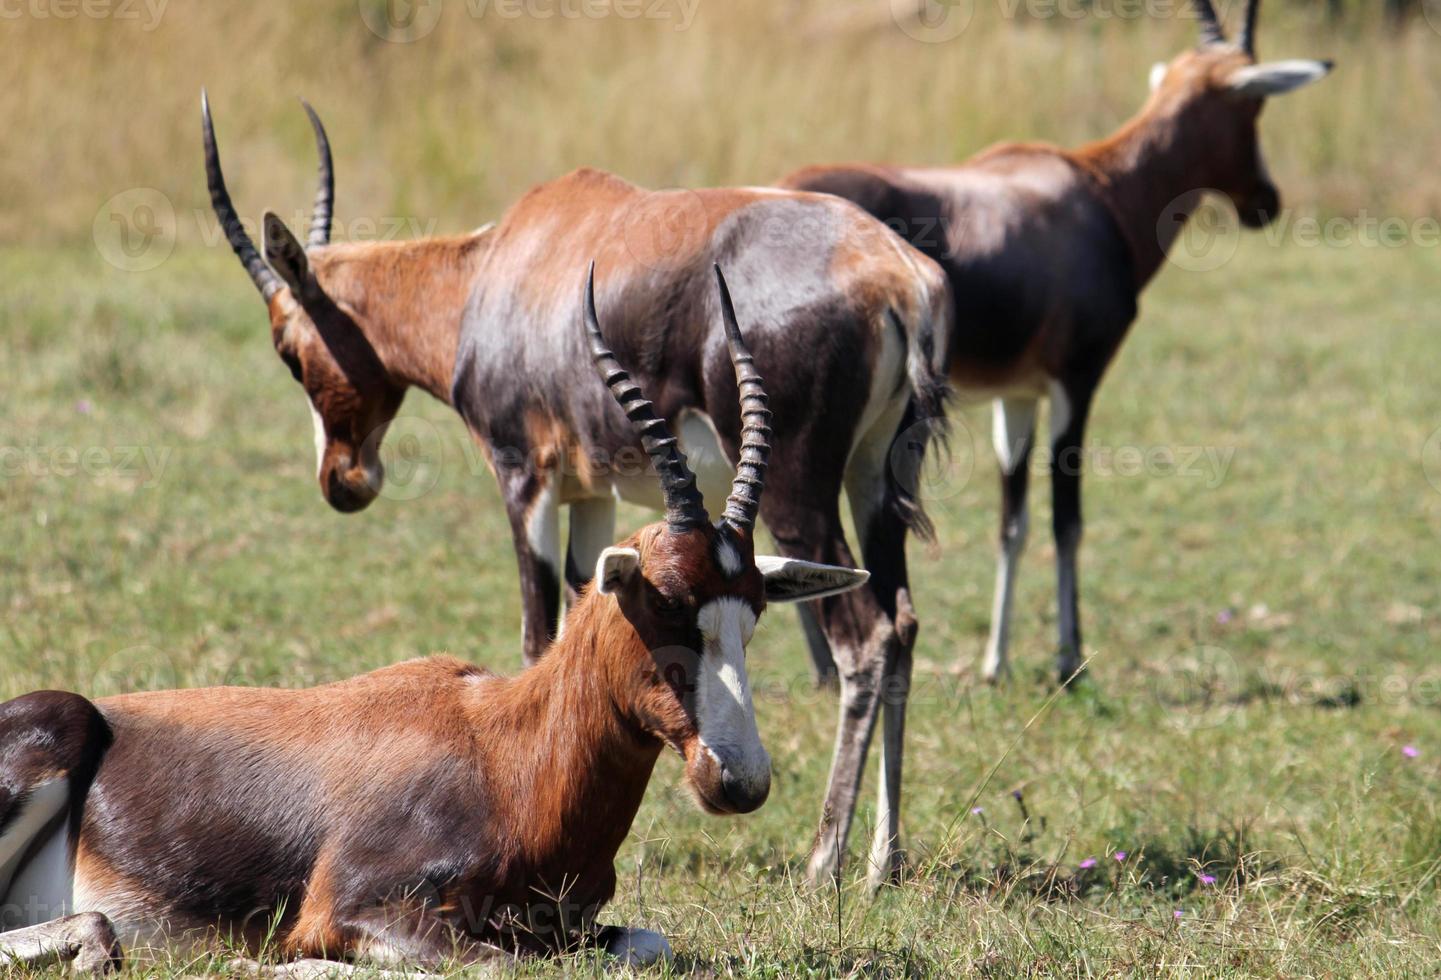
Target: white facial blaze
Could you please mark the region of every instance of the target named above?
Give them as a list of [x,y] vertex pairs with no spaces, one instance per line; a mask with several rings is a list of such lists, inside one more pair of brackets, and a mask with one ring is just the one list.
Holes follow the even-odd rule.
[[760,740],[745,660],[745,649],[756,626],[756,616],[747,602],[737,598],[720,598],[707,604],[698,611],[697,622],[703,645],[696,691],[696,712],[701,742],[731,778],[745,785],[759,789],[769,786],[770,758]]
[[323,466],[327,439],[323,419],[307,396],[307,406],[310,412],[313,424],[314,440],[316,456],[316,472],[318,480]]

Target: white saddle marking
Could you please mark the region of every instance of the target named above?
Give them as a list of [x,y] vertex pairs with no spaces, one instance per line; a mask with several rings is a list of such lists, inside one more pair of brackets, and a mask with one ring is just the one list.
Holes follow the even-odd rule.
[[40,924],[70,914],[73,892],[73,870],[69,862],[68,828],[62,824],[56,827],[34,857],[21,868],[21,863],[42,832],[65,811],[69,800],[69,780],[62,777],[35,787],[19,816],[0,838],[0,896],[5,900],[0,907],[0,931]]

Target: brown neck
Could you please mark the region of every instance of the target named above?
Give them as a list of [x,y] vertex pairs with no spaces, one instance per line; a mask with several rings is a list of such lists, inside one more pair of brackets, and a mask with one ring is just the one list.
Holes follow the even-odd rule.
[[627,688],[641,679],[620,664],[649,663],[649,655],[611,597],[590,593],[568,614],[563,633],[535,666],[506,683],[498,705],[491,699],[478,708],[477,727],[490,730],[489,744],[503,747],[504,761],[494,772],[494,784],[506,798],[494,804],[511,809],[512,826],[521,831],[516,841],[520,863],[529,869],[581,877],[589,871],[609,875],[614,857],[627,836],[661,750],[661,742],[643,731],[635,718],[633,693]]
[[370,242],[330,246],[314,255],[316,275],[329,296],[350,308],[391,379],[401,385],[419,387],[448,405],[462,315],[488,247],[489,233],[484,231],[464,236],[397,242]]
[[1132,250],[1136,268],[1137,290],[1143,287],[1161,267],[1169,249],[1200,200],[1206,180],[1197,162],[1205,159],[1205,147],[1193,146],[1173,109],[1159,104],[1154,97],[1139,113],[1108,138],[1078,147],[1072,155],[1091,169],[1105,185],[1107,200]]

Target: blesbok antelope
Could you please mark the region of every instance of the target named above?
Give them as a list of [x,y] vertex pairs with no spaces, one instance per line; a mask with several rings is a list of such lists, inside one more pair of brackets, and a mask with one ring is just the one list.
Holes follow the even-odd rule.
[[1004,673],[1015,573],[1029,525],[1026,499],[1038,401],[1049,399],[1053,531],[1056,544],[1059,649],[1056,667],[1062,684],[1074,678],[1083,665],[1076,562],[1081,536],[1082,441],[1095,390],[1137,314],[1139,293],[1160,268],[1173,242],[1208,189],[1231,199],[1245,227],[1261,228],[1277,216],[1280,199],[1260,153],[1256,124],[1267,97],[1290,92],[1329,73],[1331,62],[1294,60],[1257,64],[1254,43],[1258,0],[1250,0],[1238,43],[1228,44],[1210,0],[1195,0],[1201,20],[1201,44],[1151,72],[1151,96],[1138,114],[1107,139],[1070,150],[1035,143],[994,146],[958,166],[923,168],[869,165],[807,167],[780,181],[783,187],[829,192],[853,201],[895,228],[911,230],[915,244],[946,269],[956,306],[950,343],[950,377],[959,395],[993,397],[993,442],[1000,464],[1002,499],[999,563],[983,675],[992,682]]
[[[810,604],[803,614],[812,648],[840,667],[841,707],[830,779],[809,866],[814,881],[836,870],[847,839],[872,735],[885,700],[879,818],[869,866],[873,883],[889,878],[897,867],[903,730],[917,620],[910,600],[905,551],[907,531],[928,527],[917,499],[892,470],[893,447],[908,470],[942,411],[950,302],[942,269],[863,211],[832,196],[762,188],[651,192],[594,170],[581,170],[534,188],[493,225],[467,236],[418,242],[326,244],[334,189],[323,130],[311,113],[323,154],[317,216],[304,247],[277,217],[265,215],[263,260],[242,227],[225,188],[208,108],[203,113],[211,201],[229,240],[268,304],[275,347],[305,389],[315,414],[321,490],[338,510],[356,510],[372,501],[383,477],[375,449],[409,385],[454,405],[477,439],[500,485],[520,570],[525,661],[535,663],[556,631],[564,581],[573,595],[614,533],[617,498],[656,508],[661,504],[630,430],[580,376],[586,357],[570,325],[581,311],[567,283],[572,269],[594,257],[614,344],[674,427],[704,492],[723,488],[741,445],[741,423],[709,269],[723,263],[737,292],[756,354],[772,381],[776,412],[775,450],[761,516],[786,557],[848,567],[855,564],[842,524],[840,493],[846,492],[870,579],[866,587]],[[561,506],[570,507],[570,535],[563,560],[559,527]],[[656,247],[650,236],[657,226],[673,236]]]
[[727,301],[720,305],[743,425],[737,467],[722,516],[714,525],[675,438],[603,339],[588,278],[582,347],[640,441],[658,473],[667,518],[600,552],[593,581],[567,614],[566,629],[536,666],[509,680],[447,656],[415,660],[312,690],[213,689],[127,695],[93,702],[72,694],[45,691],[0,705],[0,894],[4,900],[0,954],[31,965],[65,958],[96,972],[119,964],[120,941],[174,941],[218,935],[258,953],[269,939],[283,960],[369,961],[426,967],[564,950],[594,942],[635,964],[669,955],[665,938],[644,930],[597,927],[596,914],[615,892],[614,858],[629,831],[660,752],[669,745],[685,759],[685,778],[702,810],[717,814],[749,813],[766,801],[771,762],[758,734],[745,653],[765,605],[834,595],[864,583],[866,572],[754,554],[755,525],[771,449],[766,393]]

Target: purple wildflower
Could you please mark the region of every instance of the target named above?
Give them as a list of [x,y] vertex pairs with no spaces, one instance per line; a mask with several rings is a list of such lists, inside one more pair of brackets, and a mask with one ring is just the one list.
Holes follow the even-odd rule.
[[1214,875],[1203,873],[1198,876],[1198,880],[1202,885],[1209,886],[1216,885],[1217,879]]
[[1180,920],[1183,916],[1183,910],[1179,909],[1175,909],[1173,913],[1173,919]]
[[91,414],[93,407],[90,400],[82,398],[76,402],[75,409],[79,414],[86,415]]
[[1088,870],[1097,867],[1097,860],[1093,857],[1088,857],[1079,863],[1079,868],[1083,870]]
[[1402,747],[1401,752],[1407,758],[1412,759],[1417,758],[1420,754],[1419,749],[1414,745],[1409,744]]
[[974,815],[982,815],[984,811],[983,807],[979,806],[972,807],[970,812]]
[[1222,625],[1229,624],[1234,617],[1234,613],[1230,608],[1226,608],[1217,613],[1216,618],[1217,623]]
[[1113,858],[1118,862],[1124,862],[1128,856],[1126,851],[1116,851]]

